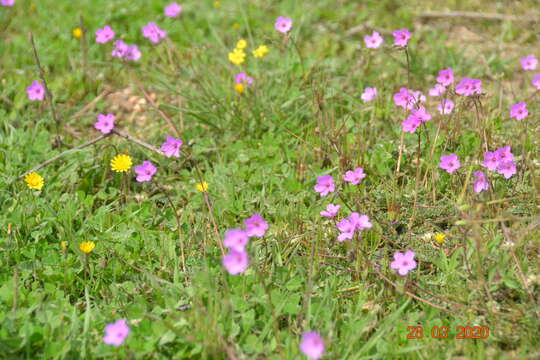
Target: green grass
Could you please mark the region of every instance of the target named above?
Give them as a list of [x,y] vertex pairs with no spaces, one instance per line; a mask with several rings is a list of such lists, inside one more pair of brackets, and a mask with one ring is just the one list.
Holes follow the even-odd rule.
[[[420,24],[414,16],[425,10],[441,10],[435,2],[364,1],[223,1],[219,9],[209,1],[186,2],[180,20],[163,19],[163,1],[18,1],[14,8],[0,7],[1,44],[0,49],[0,268],[0,358],[91,359],[290,359],[301,358],[299,343],[303,330],[319,331],[328,345],[324,359],[533,359],[538,357],[539,297],[540,202],[538,98],[529,82],[533,74],[520,71],[519,58],[539,52],[533,24],[445,19]],[[457,77],[480,77],[486,93],[475,103],[462,101],[451,118],[438,115],[434,99],[428,97],[427,109],[435,116],[421,131],[421,157],[417,163],[417,134],[405,134],[399,174],[397,170],[404,111],[393,104],[393,96],[402,86],[427,92],[440,69],[452,67]],[[42,192],[30,190],[18,177],[39,163],[99,135],[93,127],[97,113],[115,112],[119,129],[158,148],[170,131],[168,117],[185,140],[181,159],[166,158],[115,135],[69,154],[38,171],[46,181]],[[264,238],[251,238],[248,248],[251,264],[244,274],[232,277],[223,269],[219,244],[226,229],[238,227],[256,211],[271,225]],[[490,172],[491,190],[479,194],[473,193],[471,172],[480,169],[485,138],[491,150],[510,144],[518,162],[518,173],[509,180]],[[62,122],[62,146],[55,146],[56,128],[47,103],[29,102],[24,88],[39,77],[27,35],[31,30]],[[338,244],[335,224],[318,214],[329,202],[342,204],[339,220],[350,213],[343,199],[356,211],[369,215],[374,227],[353,240]],[[535,2],[450,1],[446,9],[528,16],[540,10]],[[93,32],[107,24],[142,52],[142,60],[127,66],[110,57],[111,44],[95,44]],[[124,176],[110,171],[109,162],[116,154],[127,151],[136,165],[150,159],[159,169],[152,183],[136,183],[132,172]],[[102,343],[104,325],[124,316],[132,331],[123,346],[115,348]],[[404,278],[388,267],[395,251],[415,250],[419,266]],[[391,47],[391,31],[405,27],[412,31],[409,68],[404,52]],[[317,175],[333,174],[340,196],[319,197],[313,189]],[[155,20],[170,36],[156,47],[142,37],[140,26]],[[226,57],[240,38],[248,40],[248,61],[237,68]],[[488,339],[455,339],[458,327],[479,325],[491,329]],[[441,154],[458,153],[464,166],[451,176],[437,167]],[[368,52],[361,38],[373,28],[381,30],[386,46]],[[254,86],[241,96],[234,92],[234,75],[242,70],[254,77]],[[359,186],[343,185],[342,173],[361,165],[368,175]],[[290,16],[295,24],[288,42],[273,28],[276,16]],[[526,100],[531,115],[521,123],[508,118],[509,105]],[[377,87],[379,95],[376,102],[364,104],[359,96],[367,85]],[[87,32],[81,42],[71,36],[82,16]],[[448,340],[431,338],[432,327],[450,328]],[[269,45],[270,53],[261,60],[250,55],[259,44]],[[86,257],[78,248],[82,241],[95,241],[96,249]],[[424,338],[408,339],[408,326],[423,326]],[[195,188],[202,178],[209,183],[208,202]],[[156,107],[146,101],[136,110],[132,104],[144,98],[143,90],[155,99]],[[433,233],[447,234],[442,245],[433,241]],[[87,106],[105,91],[115,93]]]

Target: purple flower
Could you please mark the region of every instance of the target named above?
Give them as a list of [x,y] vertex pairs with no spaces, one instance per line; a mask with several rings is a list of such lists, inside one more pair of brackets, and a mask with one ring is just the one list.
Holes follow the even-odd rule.
[[393,32],[394,40],[394,45],[396,46],[403,47],[407,46],[408,42],[411,37],[411,33],[405,28],[406,29],[397,30]]
[[412,115],[417,117],[422,123],[424,123],[428,121],[432,118],[431,114],[429,114],[423,106],[421,106],[417,109],[412,109],[411,113]]
[[368,102],[374,100],[377,96],[377,90],[376,88],[366,87],[364,91],[361,96],[361,98],[364,102]]
[[165,16],[170,17],[176,17],[181,13],[182,9],[181,5],[175,2],[172,3],[165,7],[164,12]]
[[333,181],[333,179],[331,175],[322,175],[317,178],[317,184],[314,186],[314,190],[319,193],[320,193],[321,196],[325,196],[335,190],[335,185]]
[[115,37],[115,33],[110,26],[106,25],[103,29],[99,29],[95,32],[96,36],[96,42],[99,43],[106,43],[113,39]]
[[367,35],[364,37],[364,41],[367,48],[377,48],[382,44],[384,40],[383,39],[377,31],[373,31],[372,35]]
[[356,230],[360,230],[361,231],[372,227],[372,223],[369,221],[369,217],[366,215],[358,215],[360,214],[356,212],[352,212],[348,218],[348,219],[354,226]]
[[513,104],[511,107],[510,112],[510,116],[511,118],[515,118],[517,120],[522,120],[529,115],[526,104],[525,102],[518,102],[520,103]]
[[122,318],[113,323],[111,323],[105,326],[105,334],[103,338],[104,343],[109,345],[120,346],[125,340],[128,335],[129,335],[130,329],[127,324],[126,319]]
[[125,56],[128,60],[137,61],[141,58],[141,53],[139,50],[137,45],[130,45],[128,48],[126,53]]
[[536,89],[540,90],[540,73],[534,76],[532,80],[532,85],[537,88]]
[[495,151],[496,156],[499,163],[508,161],[512,161],[514,158],[514,156],[511,151],[511,147],[508,145],[503,147],[499,148]]
[[0,3],[3,6],[10,7],[14,5],[15,1],[16,0],[1,0]]
[[129,46],[121,40],[118,40],[114,42],[115,47],[112,51],[112,56],[121,58],[125,57],[128,50]]
[[94,124],[94,127],[99,131],[104,134],[107,134],[111,132],[114,127],[115,115],[113,114],[99,114],[97,117],[98,121]]
[[446,87],[454,82],[454,77],[453,73],[452,68],[448,68],[443,70],[439,71],[438,77],[436,78],[437,82],[441,84]]
[[482,166],[488,169],[488,170],[493,171],[497,169],[499,161],[498,160],[496,152],[490,152],[488,151],[484,153],[484,160],[482,164]]
[[507,161],[504,161],[500,162],[497,168],[497,173],[501,174],[502,175],[507,179],[508,179],[513,176],[517,172],[515,163],[511,160]]
[[366,175],[363,170],[363,168],[359,167],[354,170],[350,171],[346,171],[346,172],[343,178],[344,180],[345,181],[355,185],[359,184]]
[[525,57],[520,59],[522,67],[522,69],[526,71],[529,70],[536,70],[538,62],[537,58],[533,55],[529,55]]
[[474,191],[479,194],[481,191],[488,190],[489,188],[489,184],[487,180],[486,179],[485,174],[481,171],[474,171],[473,176],[476,180],[473,184]]
[[454,102],[451,100],[447,99],[443,99],[439,105],[438,106],[438,110],[440,114],[446,115],[452,113],[452,112],[454,108]]
[[183,141],[179,139],[177,139],[172,136],[167,136],[166,141],[161,145],[161,149],[164,153],[166,157],[170,157],[174,156],[177,158],[181,157],[180,156],[180,149],[183,143]]
[[39,82],[40,81],[34,80],[31,85],[26,88],[26,91],[28,95],[29,100],[36,101],[43,101],[44,99],[45,94],[45,90],[44,86]]
[[235,228],[229,230],[225,233],[224,244],[225,247],[238,251],[244,251],[245,247],[249,241],[249,238],[245,230]]
[[253,83],[253,79],[252,77],[248,77],[246,72],[244,72],[237,74],[235,77],[235,83],[237,84],[244,83],[251,84]]
[[249,262],[248,254],[244,251],[239,251],[232,249],[230,249],[229,253],[223,257],[222,263],[228,272],[232,275],[237,275],[244,272],[248,268]]
[[402,130],[405,132],[411,133],[415,133],[416,129],[420,126],[422,122],[420,118],[412,114],[410,114],[407,119],[402,122]]
[[324,353],[325,349],[325,345],[323,340],[318,333],[313,331],[303,333],[300,345],[300,349],[302,353],[306,355],[310,360],[316,360],[320,358]]
[[402,107],[407,110],[412,110],[418,103],[426,101],[426,97],[419,91],[413,91],[406,88],[400,88],[400,91],[394,95],[394,103],[398,106]]
[[454,154],[449,154],[451,155],[445,155],[441,156],[440,161],[441,159],[439,166],[450,174],[451,174],[455,171],[460,168],[460,164],[458,155]]
[[321,216],[326,217],[335,217],[337,214],[340,208],[340,205],[327,204],[326,210],[321,211],[320,214]]
[[336,225],[338,229],[341,233],[339,234],[337,239],[339,242],[343,242],[345,240],[349,240],[353,238],[356,228],[355,224],[347,218],[345,218],[338,222]]
[[279,16],[276,21],[275,25],[275,29],[282,33],[287,33],[291,30],[292,26],[292,19],[280,16]]
[[429,95],[433,97],[437,97],[443,95],[446,90],[446,89],[442,84],[436,83],[435,86],[428,91]]
[[146,182],[151,181],[154,174],[156,173],[157,169],[150,161],[144,161],[141,165],[134,167],[134,170],[137,175],[136,180],[138,182]]
[[481,84],[481,80],[477,79],[467,78],[462,78],[459,83],[456,87],[456,92],[458,95],[469,96],[476,94],[481,94],[483,90],[482,91]]
[[394,255],[394,261],[390,265],[393,270],[398,270],[399,275],[404,276],[410,271],[416,268],[416,261],[414,260],[415,254],[413,251],[408,250],[404,253],[396,252]]
[[149,22],[147,25],[142,28],[143,36],[144,37],[149,39],[152,43],[156,44],[160,42],[161,40],[167,36],[167,32],[159,28],[155,22]]
[[253,236],[260,237],[264,236],[268,228],[268,224],[259,213],[255,213],[249,218],[244,221],[244,224],[246,228],[246,232],[247,236],[251,237]]

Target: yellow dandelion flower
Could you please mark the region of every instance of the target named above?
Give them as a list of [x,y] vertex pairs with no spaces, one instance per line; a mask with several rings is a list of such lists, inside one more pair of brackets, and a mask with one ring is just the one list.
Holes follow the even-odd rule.
[[44,185],[44,181],[43,177],[38,174],[34,172],[27,174],[24,180],[30,189],[40,190],[42,189]]
[[243,39],[242,39],[238,41],[236,45],[236,49],[242,49],[242,50],[246,48],[247,46],[247,41]]
[[240,65],[241,64],[245,61],[246,53],[241,49],[236,48],[232,52],[228,54],[228,58],[230,62],[236,65]]
[[259,58],[263,58],[269,51],[269,50],[268,46],[264,45],[262,45],[252,52],[254,57]]
[[240,28],[240,24],[238,23],[234,23],[232,26],[232,27],[234,30],[238,30]]
[[197,190],[200,192],[206,192],[208,189],[208,183],[205,181],[201,182],[203,183],[198,183],[196,186]]
[[438,233],[434,235],[434,239],[438,244],[442,244],[444,241],[446,237],[446,235],[442,233]]
[[92,252],[95,247],[95,243],[91,241],[85,241],[87,242],[82,242],[80,245],[80,249],[83,253],[88,254]]
[[245,88],[243,84],[242,83],[238,83],[236,84],[235,85],[235,89],[238,94],[242,94],[245,90]]
[[74,38],[79,39],[82,37],[83,33],[82,29],[80,28],[75,28],[74,30],[73,28],[72,34]]
[[61,241],[60,244],[61,248],[65,250],[66,248],[67,250],[67,242],[65,241]]
[[111,161],[111,169],[116,172],[125,172],[129,170],[131,168],[132,164],[132,160],[130,156],[128,155],[122,154],[114,157]]
[[220,8],[221,6],[221,2],[219,1],[214,1],[213,6],[216,8]]

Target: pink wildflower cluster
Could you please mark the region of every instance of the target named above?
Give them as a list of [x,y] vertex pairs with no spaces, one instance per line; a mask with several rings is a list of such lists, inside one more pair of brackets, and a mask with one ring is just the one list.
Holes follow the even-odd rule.
[[250,237],[263,237],[269,227],[267,223],[260,214],[256,213],[244,221],[245,229],[236,228],[226,231],[223,245],[230,250],[224,257],[222,262],[227,271],[232,275],[240,274],[246,271],[249,265],[249,258],[246,249]]
[[353,212],[347,218],[343,219],[337,223],[337,227],[340,233],[337,239],[339,242],[343,242],[345,240],[349,240],[353,238],[357,230],[361,232],[366,229],[372,228],[372,223],[367,215],[361,215],[357,212]]
[[397,252],[394,255],[394,261],[390,265],[391,268],[398,271],[399,275],[404,276],[410,271],[416,268],[417,265],[414,259],[415,255],[414,251],[408,250],[403,253]]
[[499,174],[503,175],[507,179],[511,178],[517,172],[516,167],[514,160],[514,156],[511,151],[511,147],[508,145],[503,147],[502,147],[493,152],[488,151],[484,153],[484,160],[482,166],[491,171],[495,171]]

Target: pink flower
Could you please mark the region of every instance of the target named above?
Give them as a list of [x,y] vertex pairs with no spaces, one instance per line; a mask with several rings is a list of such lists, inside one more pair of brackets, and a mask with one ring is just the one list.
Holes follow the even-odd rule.
[[401,123],[403,132],[414,133],[415,133],[416,129],[420,126],[422,122],[421,119],[416,116],[412,114],[410,114],[406,120],[405,120]]
[[335,217],[337,214],[340,208],[340,205],[327,204],[326,210],[321,211],[320,214],[321,216],[326,217]]
[[333,179],[331,175],[322,175],[317,178],[317,184],[314,186],[314,190],[319,193],[320,193],[321,196],[325,196],[335,190],[335,185],[333,181]]
[[450,174],[451,174],[455,171],[460,168],[460,164],[458,155],[454,154],[449,154],[451,155],[445,155],[441,156],[440,160],[441,160],[440,164],[439,164],[441,168],[445,170]]
[[113,114],[99,114],[97,117],[98,121],[94,124],[94,127],[99,131],[104,134],[107,134],[111,132],[114,127],[115,115]]
[[413,251],[408,250],[404,253],[396,252],[394,255],[394,261],[390,265],[391,269],[398,270],[398,272],[401,276],[405,276],[410,271],[416,268],[416,261],[414,260],[415,254]]
[[348,182],[354,185],[355,185],[359,184],[366,175],[363,170],[363,168],[359,167],[354,170],[350,171],[346,171],[344,178],[343,176],[344,181]]
[[407,46],[408,42],[411,37],[411,35],[407,28],[404,29],[393,31],[394,41],[394,45],[396,46],[403,47]]
[[264,236],[269,226],[267,222],[263,218],[260,214],[256,213],[249,218],[244,221],[244,224],[246,228],[246,232],[247,236],[251,237],[255,236],[260,237]]
[[129,45],[125,43],[121,40],[117,40],[115,43],[115,47],[112,51],[112,56],[115,57],[124,58],[130,60],[137,61],[141,58],[141,53],[136,45]]
[[356,230],[360,230],[361,231],[372,227],[372,223],[369,221],[369,217],[366,215],[358,215],[360,214],[356,212],[352,212],[348,218],[348,219],[354,226]]
[[429,114],[423,106],[421,106],[417,109],[412,109],[411,114],[415,116],[423,123],[427,122],[428,121],[432,118],[431,114]]
[[532,85],[537,88],[536,89],[540,90],[540,73],[534,76],[532,80]]
[[311,360],[316,360],[320,358],[324,353],[325,349],[325,345],[323,340],[318,333],[313,331],[312,331],[302,333],[302,339],[300,344],[300,348],[301,352],[307,356]]
[[436,78],[437,82],[441,84],[446,87],[454,82],[454,77],[453,73],[452,68],[448,68],[443,70],[439,71],[438,77]]
[[515,163],[513,161],[509,160],[510,161],[506,161],[500,162],[497,168],[497,173],[498,173],[502,175],[507,179],[508,179],[513,176],[517,172]]
[[154,174],[156,173],[157,169],[150,161],[144,161],[141,165],[137,166],[134,167],[134,170],[137,175],[136,180],[138,182],[146,182],[151,181]]
[[473,177],[477,179],[473,184],[474,191],[479,194],[481,191],[488,190],[489,188],[489,184],[487,180],[486,179],[485,174],[481,171],[476,171],[473,173]]
[[4,6],[9,7],[13,6],[15,2],[15,0],[1,0],[0,3],[0,5]]
[[526,71],[529,70],[536,70],[538,62],[537,58],[533,55],[529,55],[525,57],[520,59],[522,67],[522,69]]
[[280,16],[279,16],[276,21],[275,25],[275,29],[282,33],[287,33],[291,30],[292,26],[292,19]]
[[349,240],[353,238],[356,227],[354,223],[347,218],[345,218],[338,222],[336,226],[341,233],[339,235],[337,239],[339,242],[343,242],[345,240]]
[[371,101],[377,97],[377,90],[376,88],[366,87],[364,91],[361,96],[361,98],[364,102],[368,102]]
[[137,61],[141,58],[141,53],[139,50],[137,45],[130,45],[128,48],[126,53],[125,56],[128,60]]
[[482,164],[482,166],[488,169],[488,170],[493,171],[497,169],[499,161],[498,160],[496,152],[490,152],[488,151],[484,153],[484,160]]
[[510,112],[510,116],[511,118],[515,118],[517,120],[522,120],[527,117],[529,113],[528,112],[525,102],[518,102],[520,103],[513,104],[511,107]]
[[383,39],[377,31],[373,31],[372,35],[367,35],[364,37],[364,41],[367,48],[377,48],[382,44],[384,40]]
[[170,17],[176,17],[181,13],[182,9],[181,5],[180,5],[175,2],[172,3],[165,7],[164,12],[165,16]]
[[430,96],[435,97],[441,96],[446,90],[446,88],[441,84],[437,83],[434,87],[430,89],[428,93],[429,93]]
[[407,88],[400,88],[400,91],[394,95],[394,103],[398,106],[402,107],[407,110],[411,110],[413,108],[418,104],[426,101],[426,97],[419,91],[408,90]]
[[229,229],[225,234],[224,242],[224,246],[230,249],[233,249],[237,251],[243,251],[248,243],[249,242],[249,238],[245,230],[239,229]]
[[499,148],[495,151],[495,154],[499,163],[509,161],[513,161],[514,157],[514,156],[511,151],[511,147],[508,145],[503,147]]
[[248,77],[246,72],[244,72],[237,74],[235,77],[235,83],[237,84],[244,83],[251,84],[253,83],[253,79],[252,77]]
[[144,37],[149,39],[152,43],[156,44],[160,42],[161,40],[167,36],[167,32],[159,28],[155,22],[149,22],[147,25],[142,28],[143,36]]
[[111,323],[105,326],[105,334],[103,338],[104,343],[109,345],[120,346],[125,340],[128,335],[129,335],[130,329],[127,324],[126,320],[122,318],[113,323]]
[[229,253],[223,257],[222,263],[230,275],[237,275],[241,273],[245,272],[248,267],[249,263],[249,259],[246,250],[241,251],[233,250],[235,249],[230,249]]
[[454,103],[453,101],[448,99],[445,99],[441,101],[441,102],[438,106],[438,110],[440,114],[446,115],[452,113],[454,107]]
[[110,26],[106,25],[103,29],[99,29],[95,32],[96,36],[96,42],[99,43],[106,43],[113,39],[115,37],[115,33]]
[[456,87],[456,93],[460,95],[469,96],[476,94],[481,94],[483,90],[481,87],[481,80],[477,79],[466,78],[462,78],[458,85]]
[[29,100],[36,101],[43,101],[45,96],[45,90],[44,86],[39,82],[40,81],[34,80],[31,85],[26,88],[26,90]]
[[164,153],[166,157],[170,157],[175,156],[173,157],[179,158],[180,156],[180,149],[183,143],[183,141],[179,139],[177,139],[172,136],[167,136],[166,141],[161,145],[161,149]]

